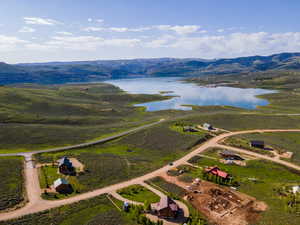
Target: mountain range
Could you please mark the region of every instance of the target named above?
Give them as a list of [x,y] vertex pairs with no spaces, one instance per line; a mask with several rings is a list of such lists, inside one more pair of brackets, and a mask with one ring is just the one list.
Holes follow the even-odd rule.
[[300,53],[281,53],[268,56],[258,56],[242,57],[227,59],[217,59],[209,60],[194,58],[179,59],[173,58],[142,59],[122,60],[105,60],[87,61],[65,62],[32,63],[12,64],[0,63],[0,84],[26,83],[57,84],[71,82],[77,82],[100,81],[106,79],[140,77],[181,76],[192,77],[211,74],[216,75],[263,71],[274,70],[300,70]]

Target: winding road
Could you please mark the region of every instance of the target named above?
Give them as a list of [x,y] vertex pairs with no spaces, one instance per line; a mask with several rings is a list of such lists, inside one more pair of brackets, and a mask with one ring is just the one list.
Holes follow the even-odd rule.
[[205,142],[183,157],[174,162],[172,166],[168,165],[144,175],[127,181],[112,185],[89,192],[77,195],[66,199],[52,201],[41,199],[41,191],[38,178],[38,171],[35,167],[32,160],[32,155],[43,152],[49,152],[65,150],[84,147],[114,139],[125,135],[163,122],[161,119],[160,121],[150,124],[110,137],[98,141],[60,148],[37,151],[31,152],[11,154],[2,154],[0,156],[17,155],[25,156],[25,175],[28,203],[23,207],[16,210],[3,213],[0,213],[0,221],[16,218],[29,214],[35,213],[49,209],[91,198],[107,193],[116,193],[117,190],[134,184],[140,184],[144,185],[144,181],[148,180],[166,172],[171,169],[187,162],[191,158],[201,153],[207,149],[213,147],[218,147],[225,148],[257,157],[262,159],[269,160],[300,171],[300,167],[292,163],[266,156],[242,149],[222,145],[220,142],[226,138],[236,135],[249,133],[282,132],[300,132],[300,129],[287,129],[259,130],[261,129],[253,130],[239,131],[226,133],[216,136]]

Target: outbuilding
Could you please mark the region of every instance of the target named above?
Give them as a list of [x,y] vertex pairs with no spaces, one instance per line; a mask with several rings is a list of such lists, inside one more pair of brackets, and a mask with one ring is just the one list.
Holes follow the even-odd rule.
[[252,147],[264,149],[265,148],[265,144],[264,141],[258,140],[253,140],[251,141],[250,142],[250,146]]
[[204,129],[207,130],[213,130],[214,129],[213,126],[207,123],[204,123],[203,126]]

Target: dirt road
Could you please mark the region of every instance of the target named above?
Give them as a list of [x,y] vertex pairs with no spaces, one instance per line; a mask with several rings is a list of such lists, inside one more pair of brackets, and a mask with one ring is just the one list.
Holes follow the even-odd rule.
[[[29,203],[24,207],[13,211],[0,214],[0,221],[11,219],[30,214],[72,203],[82,200],[94,197],[102,194],[114,192],[122,188],[135,184],[140,184],[147,180],[155,177],[161,174],[166,172],[170,169],[178,166],[187,162],[191,158],[211,147],[223,147],[229,148],[235,151],[239,151],[260,158],[276,162],[291,168],[298,170],[300,170],[300,167],[291,163],[278,159],[276,159],[241,149],[220,145],[219,142],[228,137],[241,134],[252,133],[277,132],[300,132],[300,129],[285,129],[271,130],[255,130],[239,131],[222,134],[211,139],[202,144],[196,149],[186,155],[178,160],[174,162],[172,166],[167,165],[159,169],[144,175],[140,177],[116,184],[112,185],[89,192],[78,195],[67,199],[51,201],[41,199],[40,194],[40,190],[37,170],[36,168],[25,167],[26,182],[26,186]],[[38,152],[33,152],[31,153],[23,153],[23,155],[28,154],[34,154]],[[33,161],[27,160],[26,163],[32,162]]]

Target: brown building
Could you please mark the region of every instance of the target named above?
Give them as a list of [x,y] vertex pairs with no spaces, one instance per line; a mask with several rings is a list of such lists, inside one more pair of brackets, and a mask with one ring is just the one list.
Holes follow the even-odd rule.
[[178,215],[179,209],[178,205],[170,198],[167,196],[165,196],[160,199],[160,202],[152,204],[151,203],[151,208],[158,217],[167,218],[174,218]]
[[72,187],[69,183],[68,181],[63,178],[60,178],[56,180],[53,185],[56,191],[56,192],[60,193],[69,194],[67,193],[72,193],[73,191]]

